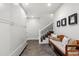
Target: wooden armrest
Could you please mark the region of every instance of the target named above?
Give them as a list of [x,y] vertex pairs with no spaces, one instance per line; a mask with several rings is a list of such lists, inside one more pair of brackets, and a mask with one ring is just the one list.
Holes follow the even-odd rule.
[[66,45],[66,47],[79,47],[79,45]]
[[70,52],[79,52],[79,50],[68,50],[68,47],[79,47],[79,45],[66,45],[65,50],[65,54],[67,57],[69,51]]

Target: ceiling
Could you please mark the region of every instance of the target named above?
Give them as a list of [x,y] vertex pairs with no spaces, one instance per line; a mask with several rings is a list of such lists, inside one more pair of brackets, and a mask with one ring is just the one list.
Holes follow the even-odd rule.
[[59,3],[50,3],[52,4],[48,6],[48,4],[46,3],[29,3],[27,6],[26,3],[23,3],[22,5],[24,10],[26,11],[28,16],[31,17],[31,16],[34,17],[32,16],[37,17],[50,16],[50,14],[54,14],[54,12],[63,4]]

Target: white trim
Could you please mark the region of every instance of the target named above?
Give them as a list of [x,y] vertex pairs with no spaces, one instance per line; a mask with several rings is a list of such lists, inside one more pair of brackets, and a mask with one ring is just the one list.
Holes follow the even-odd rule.
[[18,45],[20,46],[16,48],[10,55],[11,56],[19,56],[20,54],[26,46],[27,44],[25,40],[21,45]]
[[50,39],[46,38],[47,39],[42,42],[39,40],[39,44],[48,44],[50,42],[48,40]]
[[39,40],[39,38],[25,38],[28,40]]

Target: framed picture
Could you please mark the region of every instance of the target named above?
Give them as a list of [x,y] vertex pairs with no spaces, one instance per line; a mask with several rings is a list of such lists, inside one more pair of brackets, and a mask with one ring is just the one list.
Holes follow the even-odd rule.
[[66,18],[62,18],[64,19],[61,19],[61,26],[66,26],[67,22]]
[[57,27],[60,27],[60,21],[57,21]]
[[77,24],[77,13],[73,13],[75,14],[70,15],[68,18],[69,25],[76,24]]

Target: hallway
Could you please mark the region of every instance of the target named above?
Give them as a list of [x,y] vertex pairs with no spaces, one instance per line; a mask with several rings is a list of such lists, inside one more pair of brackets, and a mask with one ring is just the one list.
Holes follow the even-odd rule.
[[54,52],[52,48],[48,47],[50,46],[45,44],[44,45],[40,45],[38,44],[38,40],[30,40],[26,42],[28,43],[28,45],[25,49],[21,55],[22,56],[57,56],[55,52]]
[[[59,53],[63,55],[64,57],[64,55],[68,55],[67,52],[69,52],[65,49],[69,48],[65,46],[70,45],[74,46],[73,45],[73,44],[76,45],[79,44],[78,39],[79,41],[79,17],[78,19],[79,15],[79,3],[28,3],[24,2],[26,3],[0,3],[0,56],[20,56],[18,55],[25,56],[60,56],[57,54]],[[50,44],[50,43],[54,44],[50,46],[54,46],[53,45],[55,46],[51,48],[48,44]],[[77,50],[79,47],[77,48],[75,45],[75,50]],[[71,41],[74,41],[74,43],[72,42],[71,44]],[[53,49],[56,47],[58,49]],[[79,55],[79,53],[76,54]],[[58,50],[58,53],[56,53],[57,52]],[[75,42],[76,40],[76,44]]]
[[[59,7],[60,6],[63,4],[59,3],[54,3],[50,4],[51,6],[51,8],[48,7],[50,7],[48,3],[29,3],[27,6],[27,3],[0,3],[0,56],[19,56],[20,54],[23,50],[27,44],[26,41],[29,41],[26,39],[33,39],[35,40],[40,38],[38,38],[39,36],[39,30],[40,30],[46,26],[47,25],[53,22],[52,20],[53,14],[54,11],[55,13],[55,9],[56,11]],[[37,41],[31,42],[32,41],[28,42],[28,46],[26,50],[25,48],[25,52],[21,55],[47,55],[51,56],[49,55],[54,55],[54,53],[52,53],[52,50],[47,48],[51,48],[47,45],[40,45],[39,44],[41,44],[41,42],[38,44],[38,42]],[[47,31],[47,30],[51,31],[49,29],[53,27],[49,27],[44,33],[48,32]]]

